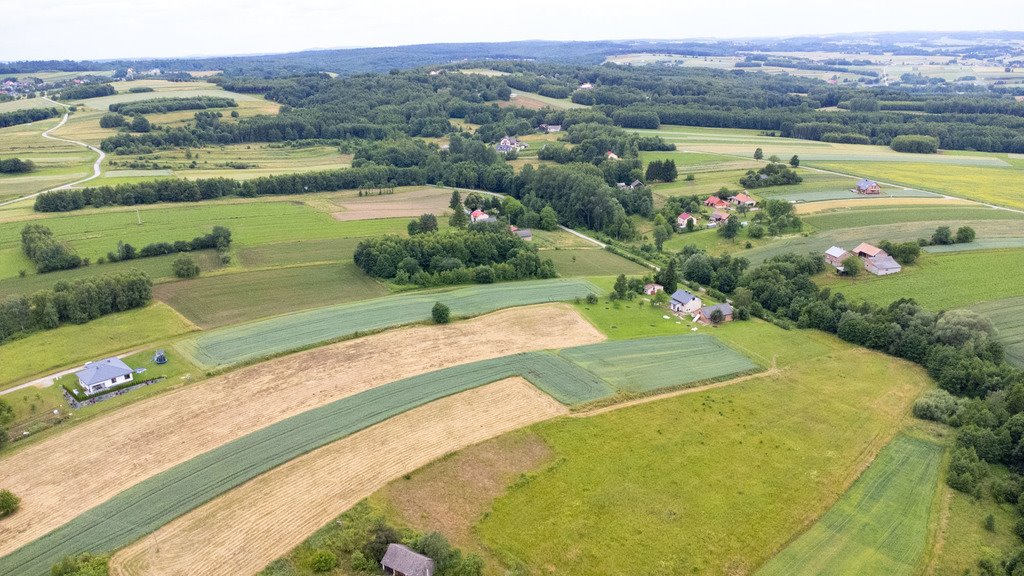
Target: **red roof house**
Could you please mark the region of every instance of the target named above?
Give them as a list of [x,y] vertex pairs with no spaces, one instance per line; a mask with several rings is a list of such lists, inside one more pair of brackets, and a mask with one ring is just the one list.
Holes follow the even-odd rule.
[[686,228],[688,221],[693,221],[693,225],[696,226],[697,225],[697,221],[696,217],[691,214],[686,212],[680,214],[677,218],[677,226],[680,228]]

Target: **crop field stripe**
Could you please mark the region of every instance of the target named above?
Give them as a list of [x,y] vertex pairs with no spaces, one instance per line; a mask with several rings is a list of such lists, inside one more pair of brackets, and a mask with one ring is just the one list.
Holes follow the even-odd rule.
[[990,319],[998,332],[997,339],[1003,346],[1006,360],[1024,369],[1024,296],[986,302],[972,307],[974,311]]
[[873,463],[840,499],[812,527],[756,572],[758,576],[815,574],[826,572],[840,574],[913,574],[918,573],[928,539],[928,526],[944,447],[929,441],[905,436],[899,436],[881,451]]
[[[125,546],[189,511],[283,463],[397,415],[439,399],[511,377],[521,376],[560,402],[577,404],[609,397],[616,388],[573,361],[550,351],[518,354],[460,365],[392,382],[299,414],[251,433],[175,466],[132,487],[29,544],[0,559],[0,576],[47,576],[52,565],[64,556],[85,551],[108,552]],[[630,342],[652,354],[674,353],[689,336],[651,338],[617,343],[616,349],[624,352]],[[734,367],[727,363],[722,369],[722,376]],[[579,354],[585,347],[573,348]]]
[[[945,245],[923,246],[923,250],[930,253],[945,253],[993,249],[1016,248],[1024,248],[1024,238],[992,238],[988,239],[982,239],[969,243],[962,243]],[[1022,232],[1024,232],[1024,226],[1022,226]]]
[[454,316],[471,316],[510,307],[569,300],[599,291],[594,285],[582,279],[556,279],[468,287],[444,292],[406,294],[379,298],[356,303],[314,309],[209,332],[180,343],[179,347],[198,364],[207,367],[222,367],[303,348],[317,344],[350,336],[356,333],[385,329],[427,320],[434,302],[447,304]]

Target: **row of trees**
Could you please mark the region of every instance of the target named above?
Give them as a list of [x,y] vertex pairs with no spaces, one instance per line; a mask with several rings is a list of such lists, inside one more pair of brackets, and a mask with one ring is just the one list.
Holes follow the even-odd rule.
[[204,110],[210,108],[216,108],[237,107],[237,103],[233,98],[209,96],[192,96],[181,98],[157,98],[135,101],[112,103],[108,106],[109,111],[129,116],[185,110]]
[[43,273],[58,270],[77,268],[84,263],[83,259],[71,248],[65,243],[58,241],[48,227],[40,224],[26,224],[21,233],[22,252],[36,265],[38,272]]
[[35,170],[35,165],[33,161],[29,160],[23,160],[16,158],[0,159],[0,173],[11,174],[29,173]]
[[119,242],[117,252],[108,252],[106,259],[110,262],[114,262],[186,252],[208,249],[216,249],[223,252],[229,249],[232,240],[230,230],[222,226],[214,226],[210,234],[194,237],[191,241],[184,240],[172,242],[161,242],[148,244],[138,250],[129,243]]
[[103,275],[71,281],[58,281],[51,290],[40,290],[30,296],[13,296],[0,302],[0,342],[36,331],[51,329],[67,323],[81,324],[108,314],[145,306],[150,302],[152,294],[152,282],[146,274],[137,269],[112,275]]
[[54,107],[46,108],[28,108],[7,112],[0,113],[0,128],[29,123],[60,116],[60,112]]
[[536,249],[514,235],[503,224],[475,224],[469,229],[422,233],[407,237],[386,236],[364,240],[357,246],[353,258],[356,264],[369,275],[402,283],[413,283],[424,286],[466,283],[483,283],[530,278],[549,278],[555,276],[554,264],[549,260],[541,260]]
[[108,96],[116,94],[115,88],[110,83],[88,83],[84,84],[72,85],[62,88],[57,97],[62,100],[76,100]]

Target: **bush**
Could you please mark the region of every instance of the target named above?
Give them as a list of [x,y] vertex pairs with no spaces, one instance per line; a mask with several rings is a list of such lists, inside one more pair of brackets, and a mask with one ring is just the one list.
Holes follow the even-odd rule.
[[98,556],[88,553],[83,553],[77,556],[67,556],[51,568],[51,576],[109,576],[108,565],[109,558],[105,556]]
[[316,573],[322,573],[331,571],[338,566],[338,559],[335,553],[325,549],[318,549],[312,553],[307,564],[311,570]]
[[195,260],[190,257],[184,256],[182,257],[176,258],[172,264],[172,270],[175,276],[179,278],[188,279],[197,277],[200,273],[200,269]]
[[899,152],[916,153],[937,153],[939,143],[937,138],[931,136],[919,135],[902,135],[894,137],[889,146],[894,150]]
[[989,514],[985,519],[984,524],[985,529],[990,532],[995,532],[995,520],[993,515]]
[[987,475],[988,470],[986,464],[980,460],[974,449],[970,447],[956,447],[953,452],[950,463],[947,479],[947,484],[958,491],[977,496],[981,495],[980,483]]
[[913,406],[913,413],[915,417],[923,419],[946,423],[956,414],[959,404],[957,399],[944,390],[930,390],[916,400]]
[[431,314],[434,323],[439,324],[446,324],[450,322],[450,308],[440,302],[436,302],[432,309]]
[[955,238],[956,243],[969,243],[973,242],[976,236],[976,233],[974,229],[968,226],[962,226],[956,231]]
[[105,113],[100,119],[99,123],[102,128],[118,128],[126,124],[126,117],[118,113]]
[[864,269],[863,263],[859,257],[854,255],[850,255],[841,262],[843,269],[843,275],[856,276]]
[[15,158],[6,159],[0,160],[0,173],[8,173],[13,174],[28,173],[35,170],[35,164],[30,160],[23,160]]
[[936,229],[931,238],[931,245],[946,245],[955,243],[952,235],[950,227],[946,226],[941,226]]
[[0,490],[0,518],[9,516],[17,511],[20,505],[20,499],[18,497],[8,490]]

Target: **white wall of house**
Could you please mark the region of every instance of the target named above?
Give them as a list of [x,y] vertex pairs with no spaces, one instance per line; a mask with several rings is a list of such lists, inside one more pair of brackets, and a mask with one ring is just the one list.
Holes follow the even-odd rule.
[[685,314],[691,314],[702,308],[702,303],[699,298],[695,298],[684,305],[680,305],[677,301],[670,301],[670,307],[673,311]]
[[91,387],[87,386],[79,379],[79,383],[82,389],[90,393],[98,392],[112,387],[121,385],[125,383],[133,380],[133,374],[129,374],[98,383],[92,385]]

